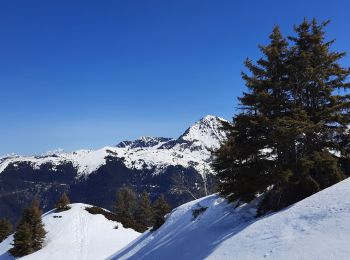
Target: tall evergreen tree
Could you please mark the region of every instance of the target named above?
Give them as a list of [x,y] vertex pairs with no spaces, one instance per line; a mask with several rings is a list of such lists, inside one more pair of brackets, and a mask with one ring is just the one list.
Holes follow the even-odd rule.
[[64,192],[59,199],[55,207],[56,207],[56,212],[60,212],[65,211],[70,209],[70,206],[67,204],[70,204],[70,200],[66,193]]
[[11,233],[13,228],[12,225],[7,219],[3,218],[1,219],[0,220],[0,243],[8,237]]
[[43,244],[46,232],[43,224],[41,218],[41,214],[40,205],[39,201],[36,199],[32,202],[31,206],[25,209],[24,210],[23,214],[14,236],[13,248],[9,252],[14,256],[23,256],[41,249]]
[[162,195],[152,204],[154,215],[154,224],[152,230],[155,230],[159,228],[165,221],[165,215],[169,213],[171,211],[171,207],[170,206],[166,201],[163,195]]
[[[220,179],[219,192],[230,200],[248,202],[260,194],[265,194],[259,213],[284,207],[335,183],[344,178],[344,173],[339,162],[349,158],[349,133],[346,126],[350,124],[350,96],[336,90],[349,88],[350,84],[345,82],[350,70],[340,66],[338,62],[345,54],[331,51],[330,47],[333,41],[326,42],[324,29],[328,22],[318,24],[316,20],[309,22],[305,20],[301,25],[295,27],[296,36],[288,38],[293,46],[288,46],[287,41],[283,39],[277,27],[272,31],[270,44],[260,48],[265,56],[255,64],[248,60],[246,64],[252,75],[242,74],[249,91],[240,98],[241,112],[234,119],[232,125],[228,126],[229,138],[216,154],[214,165]],[[336,151],[339,156],[335,156],[331,151]]]
[[280,171],[280,176],[276,175],[277,170],[274,161],[270,159],[277,154],[280,156],[277,160],[284,161],[283,155],[287,157],[282,151],[287,149],[281,145],[274,139],[278,134],[279,119],[288,112],[287,94],[285,93],[287,76],[286,68],[287,50],[288,43],[282,36],[278,27],[275,27],[270,37],[270,44],[266,46],[259,46],[265,57],[258,60],[257,65],[250,60],[246,60],[245,64],[253,75],[251,77],[243,72],[243,78],[246,82],[249,92],[244,93],[240,99],[242,112],[235,117],[232,125],[227,124],[226,127],[229,133],[227,141],[216,154],[214,165],[220,179],[219,186],[220,193],[231,201],[241,200],[245,202],[254,199],[257,194],[263,192],[276,181],[281,181],[286,178],[288,172]]
[[348,155],[348,143],[346,143],[349,137],[346,130],[350,122],[349,106],[350,95],[341,94],[338,90],[345,90],[349,88],[350,84],[345,82],[350,73],[349,68],[342,68],[338,61],[345,56],[345,52],[333,52],[329,49],[334,41],[325,41],[325,33],[324,28],[330,22],[327,21],[320,24],[314,19],[311,23],[306,20],[300,25],[294,28],[298,36],[289,38],[294,44],[289,55],[288,67],[290,86],[290,93],[292,94],[293,112],[303,111],[304,115],[304,122],[297,122],[302,124],[302,129],[303,135],[299,136],[300,148],[296,157],[302,157],[305,155],[311,155],[314,151],[321,152],[326,148],[339,151],[343,155]]
[[135,220],[146,229],[152,225],[153,223],[153,211],[149,197],[148,193],[145,191],[144,191],[141,196],[138,203],[137,209],[135,213]]
[[[349,158],[349,133],[347,129],[350,122],[349,108],[350,104],[350,96],[346,94],[339,94],[341,89],[347,90],[350,86],[345,82],[350,72],[349,68],[342,68],[338,61],[346,54],[342,52],[334,52],[329,49],[334,41],[325,41],[325,28],[329,21],[318,24],[315,19],[310,22],[305,20],[300,25],[295,27],[296,37],[288,37],[293,44],[289,52],[288,62],[287,60],[289,82],[288,87],[291,116],[286,120],[293,130],[295,134],[292,148],[293,152],[291,158],[293,158],[289,166],[293,174],[287,184],[282,187],[277,187],[266,197],[263,211],[281,208],[302,199],[343,179],[345,174],[339,164],[341,160]],[[340,155],[335,157],[330,151],[337,151]]]

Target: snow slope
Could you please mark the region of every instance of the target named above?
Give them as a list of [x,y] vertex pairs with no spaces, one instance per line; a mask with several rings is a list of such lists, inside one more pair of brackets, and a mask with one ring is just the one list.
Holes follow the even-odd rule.
[[[224,200],[216,195],[209,196],[183,205],[175,209],[161,228],[153,233],[147,232],[123,249],[110,257],[112,259],[236,259],[319,259],[350,259],[350,178],[303,200],[282,211],[259,218],[254,218],[256,205],[256,201],[250,204],[243,205],[235,209]],[[201,215],[193,221],[192,211],[202,206],[209,208]]]
[[[117,250],[120,249],[139,236],[139,233],[131,229],[125,229],[121,224],[108,220],[103,215],[92,215],[85,210],[86,204],[76,203],[78,204],[71,204],[72,208],[67,211],[59,213],[55,213],[51,211],[43,215],[43,220],[47,233],[43,249],[20,259],[41,259],[62,260],[66,259],[73,260],[77,260],[92,259],[90,260],[104,259]],[[11,236],[0,244],[0,260],[15,259],[6,252],[11,248],[12,236]],[[54,216],[63,216],[60,218],[54,218]],[[118,224],[118,229],[113,228]]]
[[71,163],[77,170],[77,178],[82,176],[86,177],[104,164],[107,156],[123,158],[124,163],[128,168],[141,170],[144,169],[154,169],[155,174],[158,174],[169,165],[175,166],[194,167],[198,172],[202,174],[207,170],[212,173],[209,161],[210,161],[211,151],[219,147],[221,142],[225,139],[226,135],[222,128],[222,122],[227,121],[221,118],[209,115],[203,118],[186,130],[184,134],[177,139],[145,137],[132,141],[124,141],[116,146],[109,146],[96,150],[80,150],[69,153],[65,153],[61,151],[49,153],[41,156],[25,156],[11,155],[4,157],[0,157],[0,174],[10,165],[16,167],[16,165],[23,162],[28,163],[35,169],[39,169],[44,165],[49,165],[54,172],[57,166],[66,163]]

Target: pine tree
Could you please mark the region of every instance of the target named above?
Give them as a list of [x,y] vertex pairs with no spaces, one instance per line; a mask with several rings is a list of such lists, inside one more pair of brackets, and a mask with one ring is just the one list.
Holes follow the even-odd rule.
[[266,46],[259,46],[264,55],[264,58],[259,59],[256,66],[251,60],[246,60],[245,64],[254,76],[242,74],[249,91],[240,98],[242,112],[235,117],[232,125],[227,124],[225,127],[229,133],[227,142],[217,151],[213,165],[217,172],[220,181],[218,189],[220,193],[231,201],[239,200],[243,202],[249,201],[255,198],[257,194],[264,192],[271,185],[277,181],[282,181],[288,176],[288,172],[280,171],[278,176],[275,162],[271,160],[271,156],[279,155],[278,160],[281,164],[289,157],[283,152],[287,149],[274,139],[279,134],[281,139],[286,137],[289,133],[279,133],[279,119],[287,114],[288,110],[287,96],[285,92],[285,83],[287,79],[287,70],[285,65],[287,57],[287,42],[282,36],[278,27],[275,27],[270,37],[270,44]]
[[33,231],[33,241],[34,239],[33,245],[33,249],[36,251],[42,248],[42,244],[43,244],[46,233],[41,217],[42,212],[39,207],[40,205],[38,200],[35,200],[32,205],[30,209],[31,221],[28,222],[32,225],[31,226]]
[[326,42],[324,28],[330,22],[327,21],[320,24],[314,19],[311,23],[306,20],[295,29],[297,36],[288,38],[295,44],[290,52],[289,63],[290,92],[293,94],[293,112],[302,110],[305,114],[302,126],[303,135],[298,140],[301,144],[302,148],[297,156],[301,157],[305,154],[309,155],[316,151],[321,152],[326,148],[339,151],[343,155],[348,155],[348,143],[342,143],[342,141],[347,142],[349,136],[346,130],[350,122],[349,105],[350,99],[349,95],[340,94],[339,90],[349,88],[350,84],[345,82],[346,78],[350,75],[350,69],[341,67],[338,61],[345,56],[345,52],[331,52],[330,48],[334,40]]
[[[329,49],[334,41],[325,41],[325,28],[329,21],[318,24],[315,19],[310,22],[305,20],[300,25],[295,27],[296,37],[289,37],[290,41],[295,45],[289,50],[288,65],[289,88],[291,108],[291,115],[288,121],[290,125],[294,125],[294,131],[297,135],[293,144],[293,156],[294,162],[289,165],[293,174],[285,187],[275,187],[265,199],[264,211],[281,208],[295,202],[344,179],[345,175],[343,170],[340,166],[340,160],[349,159],[349,133],[347,129],[350,122],[349,108],[350,104],[350,95],[341,94],[339,90],[350,88],[349,83],[344,82],[350,73],[349,68],[342,68],[338,62],[346,54],[342,52],[334,52]],[[339,157],[335,156],[329,151],[338,151]],[[276,197],[282,198],[276,203]],[[279,192],[275,191],[279,188]]]
[[142,194],[140,199],[138,203],[137,209],[135,213],[135,219],[145,230],[150,226],[153,224],[153,212],[150,199],[148,194],[145,190]]
[[26,255],[30,254],[34,252],[33,245],[32,230],[30,224],[28,223],[22,219],[16,229],[14,236],[13,248],[12,248],[8,251],[15,257],[22,257]]
[[30,207],[24,209],[23,214],[14,236],[13,248],[9,252],[14,256],[23,256],[41,249],[43,244],[46,232],[43,224],[41,218],[41,213],[39,200],[35,199],[32,203]]
[[55,207],[56,207],[56,212],[60,212],[65,211],[70,209],[70,206],[67,204],[70,204],[70,200],[66,193],[64,192],[61,196],[57,203]]
[[11,233],[13,228],[12,225],[7,219],[3,218],[1,219],[0,220],[0,243],[8,237]]
[[[292,45],[289,46],[276,27],[270,37],[271,41],[269,45],[260,48],[265,56],[255,64],[249,60],[245,62],[252,75],[242,74],[249,91],[240,98],[241,112],[234,117],[233,124],[227,127],[229,133],[227,142],[216,153],[214,165],[220,181],[219,192],[231,201],[249,202],[259,194],[265,194],[259,209],[259,214],[272,210],[276,210],[289,205],[337,182],[344,178],[344,171],[340,164],[349,161],[349,133],[346,128],[350,123],[350,95],[344,94],[337,90],[350,88],[350,84],[345,82],[350,70],[340,66],[338,62],[345,54],[329,50],[333,41],[326,42],[324,29],[328,22],[318,24],[316,20],[309,22],[305,20],[301,25],[295,27],[296,37],[287,37]],[[336,156],[329,151],[336,151],[340,156]]]
[[166,201],[163,195],[161,195],[153,204],[154,220],[154,224],[152,230],[155,230],[159,228],[165,221],[165,215],[169,213],[171,211],[171,207],[170,206]]
[[133,228],[134,227],[136,222],[135,223],[134,215],[137,204],[135,192],[130,188],[128,187],[123,187],[118,190],[117,195],[117,200],[115,208],[116,212],[117,215],[124,227],[129,228],[129,227]]

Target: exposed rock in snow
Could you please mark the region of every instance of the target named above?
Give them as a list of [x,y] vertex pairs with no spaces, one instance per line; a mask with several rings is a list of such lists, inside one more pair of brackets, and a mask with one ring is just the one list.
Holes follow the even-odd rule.
[[[71,260],[104,259],[120,249],[139,236],[139,233],[131,229],[127,229],[123,228],[122,224],[108,220],[103,215],[92,215],[84,209],[90,205],[78,203],[76,204],[71,204],[72,208],[70,210],[58,213],[51,211],[43,215],[43,222],[47,233],[43,249],[20,259],[24,259],[47,260],[45,259],[58,260],[69,259]],[[0,260],[11,259],[15,259],[7,252],[11,247],[13,236],[11,236],[0,244]]]
[[157,137],[153,137],[143,136],[145,137],[140,137],[140,138],[133,141],[123,141],[119,143],[116,147],[123,148],[139,148],[152,147],[159,146],[173,139],[171,138]]
[[[241,259],[316,259],[350,259],[350,226],[349,222],[350,216],[350,187],[350,178],[335,185],[297,203],[282,211],[259,218],[254,218],[257,201],[243,205],[235,209],[224,200],[216,195],[209,196],[183,205],[173,210],[163,226],[155,232],[147,232],[110,258],[115,259]],[[194,210],[207,207],[195,220],[193,214]]]

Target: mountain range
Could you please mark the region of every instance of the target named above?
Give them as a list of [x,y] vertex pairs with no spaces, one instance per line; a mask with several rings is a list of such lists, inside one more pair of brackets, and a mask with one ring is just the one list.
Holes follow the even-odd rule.
[[145,190],[149,193],[152,200],[163,194],[170,204],[175,207],[191,200],[207,195],[215,190],[215,174],[211,167],[212,152],[225,140],[226,134],[222,127],[223,123],[228,121],[215,116],[206,116],[193,124],[179,138],[149,137],[144,137],[131,141],[124,141],[112,146],[107,146],[97,150],[83,150],[67,153],[61,151],[48,153],[38,156],[29,156],[11,155],[0,157],[0,216],[10,218],[13,223],[17,221],[23,208],[36,196],[40,199],[44,210],[51,209],[62,192],[68,193],[72,201],[97,205],[112,210],[114,206],[116,191],[124,185],[131,186],[138,194]]

